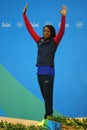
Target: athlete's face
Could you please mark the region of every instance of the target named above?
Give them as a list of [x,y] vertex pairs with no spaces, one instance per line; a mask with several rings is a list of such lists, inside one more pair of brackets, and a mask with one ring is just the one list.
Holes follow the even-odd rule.
[[43,32],[44,38],[45,38],[47,39],[51,37],[51,32],[49,28],[50,27],[45,27]]

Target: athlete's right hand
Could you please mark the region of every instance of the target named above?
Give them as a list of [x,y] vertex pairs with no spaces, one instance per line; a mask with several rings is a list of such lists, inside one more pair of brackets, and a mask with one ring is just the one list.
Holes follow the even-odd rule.
[[28,4],[26,4],[23,10],[23,14],[25,14],[27,10],[28,6]]

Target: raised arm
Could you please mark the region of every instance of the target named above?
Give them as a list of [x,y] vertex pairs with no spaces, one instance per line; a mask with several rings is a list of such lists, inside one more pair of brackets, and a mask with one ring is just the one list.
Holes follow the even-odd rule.
[[35,41],[36,42],[38,42],[39,41],[41,37],[38,35],[37,34],[34,30],[34,29],[31,24],[27,17],[26,13],[28,6],[28,5],[27,3],[23,10],[23,16],[26,27],[28,31],[31,35],[32,37]]
[[58,45],[63,36],[65,29],[65,23],[66,17],[67,9],[65,5],[63,5],[62,8],[61,12],[60,10],[61,18],[60,28],[57,34],[54,38],[55,41],[57,45]]

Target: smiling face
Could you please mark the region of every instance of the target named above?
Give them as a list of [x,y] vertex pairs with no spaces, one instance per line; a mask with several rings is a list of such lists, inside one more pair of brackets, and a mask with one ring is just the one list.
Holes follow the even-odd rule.
[[47,39],[51,37],[51,32],[49,28],[50,27],[45,27],[43,31],[43,35],[45,39]]
[[51,25],[47,25],[43,27],[43,37],[46,39],[48,39],[56,36],[55,28]]

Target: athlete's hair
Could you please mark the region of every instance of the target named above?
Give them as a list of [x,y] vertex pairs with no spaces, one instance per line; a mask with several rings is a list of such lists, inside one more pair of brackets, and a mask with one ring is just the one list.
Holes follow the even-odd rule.
[[45,25],[43,28],[43,33],[46,26],[47,27],[50,29],[51,33],[51,37],[55,37],[56,36],[56,32],[54,27],[51,25]]

